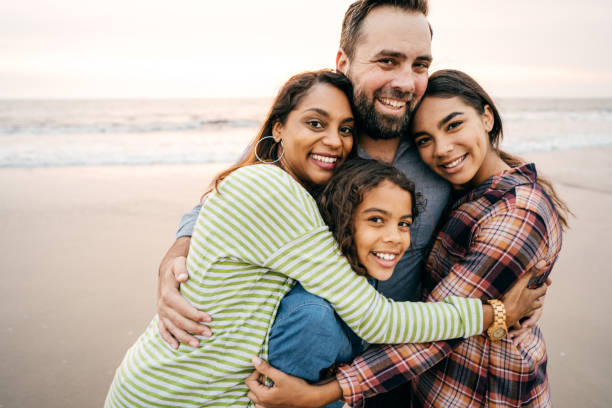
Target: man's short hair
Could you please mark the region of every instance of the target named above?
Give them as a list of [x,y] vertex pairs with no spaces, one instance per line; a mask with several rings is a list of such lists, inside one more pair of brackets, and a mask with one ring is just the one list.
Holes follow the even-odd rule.
[[383,6],[393,6],[403,10],[421,13],[427,17],[428,11],[428,0],[358,0],[350,5],[346,13],[343,21],[340,42],[340,46],[350,59],[354,56],[355,48],[359,38],[361,26],[365,18],[373,9]]

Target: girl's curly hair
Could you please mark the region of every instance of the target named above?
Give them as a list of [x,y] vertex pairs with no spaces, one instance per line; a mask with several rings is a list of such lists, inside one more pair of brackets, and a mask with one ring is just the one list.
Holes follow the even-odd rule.
[[393,166],[373,159],[354,158],[346,161],[335,173],[318,196],[317,202],[322,216],[339,245],[342,252],[346,257],[355,272],[360,275],[367,275],[364,266],[359,263],[356,248],[353,237],[354,233],[353,226],[356,208],[360,205],[363,200],[365,193],[376,187],[382,182],[387,180],[410,193],[412,198],[412,209],[413,220],[418,215],[419,209],[425,205],[421,195],[415,191],[414,183],[407,178],[404,174]]

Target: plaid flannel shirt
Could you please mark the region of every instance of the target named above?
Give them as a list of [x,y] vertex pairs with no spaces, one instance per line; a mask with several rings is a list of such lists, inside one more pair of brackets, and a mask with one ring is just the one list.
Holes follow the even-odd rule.
[[[542,259],[556,260],[561,247],[561,230],[557,214],[549,198],[535,182],[537,176],[534,164],[528,164],[510,170],[489,180],[455,200],[449,210],[446,222],[437,236],[426,265],[424,298],[428,301],[439,301],[450,295],[479,298],[483,300],[501,297],[521,275]],[[337,375],[346,402],[353,407],[363,407],[366,398],[387,391],[407,381],[412,381],[412,405],[430,407],[491,407],[550,406],[550,397],[546,369],[547,360],[544,342],[538,327],[533,327],[526,347],[517,347],[507,339],[491,342],[485,334],[464,339],[418,344],[384,345],[371,348],[349,366],[341,366]],[[550,272],[552,265],[538,277],[534,285],[543,283]]]

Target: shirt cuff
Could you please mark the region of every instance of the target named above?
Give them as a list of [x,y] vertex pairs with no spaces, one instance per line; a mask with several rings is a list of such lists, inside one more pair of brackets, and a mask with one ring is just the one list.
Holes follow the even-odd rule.
[[460,312],[461,317],[463,320],[463,329],[464,327],[463,337],[466,338],[476,335],[482,334],[483,328],[483,313],[482,300],[475,298],[465,298],[454,296],[450,296],[445,299],[445,301],[454,305]]
[[361,391],[361,386],[359,380],[359,374],[352,366],[348,365],[339,366],[336,376],[342,391],[345,403],[354,408],[361,408],[365,407],[365,400]]

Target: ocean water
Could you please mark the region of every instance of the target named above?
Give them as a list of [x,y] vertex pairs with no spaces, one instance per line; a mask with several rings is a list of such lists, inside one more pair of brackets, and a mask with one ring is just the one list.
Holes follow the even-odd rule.
[[[269,108],[272,99],[175,99],[143,100],[0,100],[0,167],[23,167],[101,165],[183,164],[193,163],[232,162],[238,159],[256,133]],[[504,137],[503,148],[514,153],[605,146],[612,146],[612,99],[498,99],[498,103],[504,123]]]

